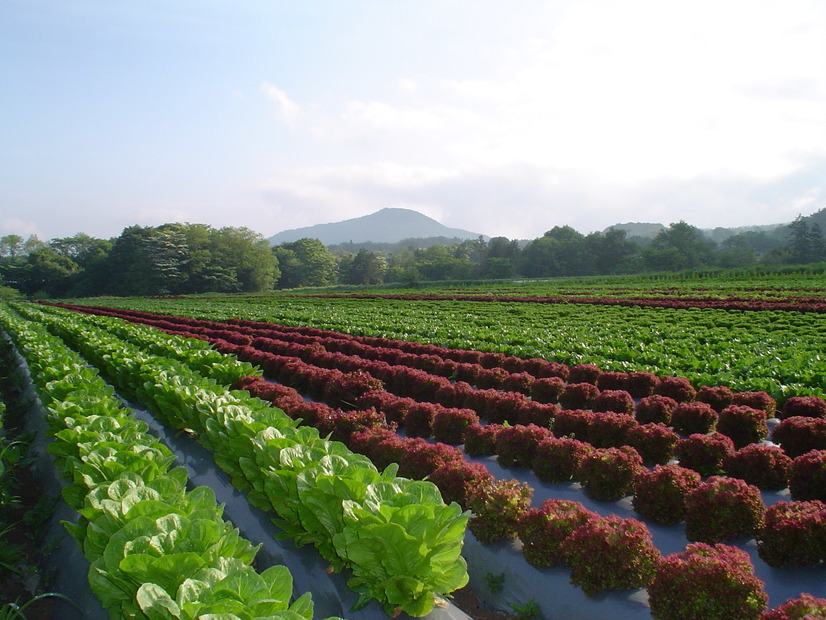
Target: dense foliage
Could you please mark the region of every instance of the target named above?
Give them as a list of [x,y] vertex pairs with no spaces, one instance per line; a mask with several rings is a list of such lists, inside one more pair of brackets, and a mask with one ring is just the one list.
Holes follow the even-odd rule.
[[157,227],[129,226],[118,237],[110,240],[96,239],[82,233],[69,238],[52,240],[47,244],[33,238],[26,242],[11,235],[0,239],[0,277],[25,295],[66,296],[113,294],[118,295],[148,295],[211,292],[249,292],[271,290],[279,276],[278,262],[267,241],[259,234],[245,228],[226,227],[218,229],[199,224],[167,224]]
[[667,525],[681,522],[685,517],[685,507],[687,495],[701,484],[701,476],[696,472],[676,464],[656,465],[653,470],[642,472],[637,478],[634,485],[633,507],[639,514],[656,522]]
[[588,519],[597,518],[597,514],[584,508],[582,503],[569,500],[548,499],[536,508],[530,508],[521,514],[517,523],[517,534],[523,544],[523,551],[526,561],[536,566],[543,567],[567,563],[567,559],[561,548],[563,541]]
[[683,221],[664,227],[654,238],[630,237],[619,227],[584,235],[568,226],[557,226],[527,243],[500,237],[430,244],[410,239],[393,247],[347,244],[327,248],[317,239],[305,238],[271,247],[259,233],[243,228],[213,228],[204,224],[170,223],[155,227],[129,226],[116,239],[97,239],[83,233],[43,242],[33,236],[26,240],[15,234],[0,237],[0,281],[27,295],[42,294],[50,296],[116,294],[148,294],[251,291],[336,284],[371,285],[387,282],[410,284],[431,281],[525,277],[536,278],[660,272],[757,266],[802,265],[826,261],[826,245],[821,228],[826,209],[805,218],[801,217],[772,233],[749,231],[728,236],[720,242]]
[[766,510],[764,525],[757,534],[758,553],[763,561],[774,567],[817,565],[820,562],[826,562],[826,503],[817,500],[803,501],[779,502]]
[[721,476],[713,476],[687,493],[685,504],[686,537],[692,541],[705,542],[710,544],[726,542],[738,537],[752,536],[763,527],[765,507],[758,488],[740,479]]

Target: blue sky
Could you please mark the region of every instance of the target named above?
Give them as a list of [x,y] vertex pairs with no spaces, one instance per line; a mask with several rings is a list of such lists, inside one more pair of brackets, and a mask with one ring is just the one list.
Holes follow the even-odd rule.
[[826,207],[826,2],[789,0],[522,0],[272,1],[221,0],[0,0],[0,234],[38,235],[43,240],[84,232],[97,237],[116,237],[126,226],[181,221],[251,228],[266,236],[292,228],[362,216],[387,206],[417,209],[449,226],[513,238],[535,238],[556,225],[570,225],[584,233],[622,222],[687,222],[702,227],[779,223]]

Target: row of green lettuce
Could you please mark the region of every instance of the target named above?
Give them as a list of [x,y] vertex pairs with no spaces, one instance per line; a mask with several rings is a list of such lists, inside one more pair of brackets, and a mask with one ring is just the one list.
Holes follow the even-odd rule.
[[189,619],[236,619],[277,618],[292,620],[313,618],[313,602],[308,592],[290,604],[294,584],[288,568],[276,565],[259,573],[251,566],[258,549],[243,537],[223,516],[212,489],[202,487],[186,490],[187,476],[184,467],[173,467],[174,454],[148,432],[148,426],[131,415],[94,367],[41,326],[21,318],[5,306],[0,306],[0,325],[26,361],[34,386],[45,411],[52,441],[48,447],[59,470],[70,483],[63,488],[64,500],[81,515],[76,523],[64,523],[68,531],[77,541],[90,565],[88,576],[90,586],[112,618]]
[[[395,463],[380,473],[365,456],[352,453],[344,444],[320,437],[316,428],[302,427],[283,412],[244,392],[228,391],[226,386],[190,368],[184,352],[157,355],[148,349],[162,352],[163,342],[191,342],[109,318],[89,317],[58,309],[15,303],[15,309],[28,318],[42,324],[78,350],[116,385],[120,393],[147,406],[159,421],[168,426],[189,431],[213,454],[217,465],[229,474],[235,487],[245,492],[251,504],[278,514],[276,524],[299,545],[312,543],[335,571],[347,569],[353,573],[347,585],[360,595],[355,610],[376,599],[390,615],[401,611],[415,617],[428,614],[442,597],[467,584],[467,566],[461,553],[468,516],[456,503],[446,505],[434,484],[397,477]],[[116,332],[126,330],[132,334],[129,341],[119,337]]]
[[[479,281],[458,286],[433,282],[423,286],[403,289],[398,286],[375,287],[373,292],[446,293],[474,293],[490,295],[564,296],[601,296],[624,297],[631,295],[643,297],[682,296],[739,297],[753,299],[783,299],[798,295],[823,295],[823,273],[767,271],[747,272],[713,272],[686,274],[682,276],[674,274],[606,276],[596,276],[576,278],[526,279],[503,281]],[[309,294],[317,293],[319,289],[306,289]]]
[[538,357],[567,364],[592,363],[607,371],[648,371],[661,376],[672,375],[684,376],[696,385],[726,386],[736,391],[764,390],[782,403],[790,396],[826,395],[826,314],[779,311],[748,311],[630,307],[571,304],[552,304],[452,301],[415,301],[380,299],[241,298],[229,296],[206,299],[191,298],[161,299],[141,298],[86,300],[90,305],[102,305],[216,321],[237,318],[330,329],[347,333],[420,341],[451,348],[496,351],[525,358]]
[[[806,267],[775,269],[711,270],[679,273],[642,274],[493,280],[428,281],[406,286],[401,283],[367,286],[337,285],[284,290],[248,295],[260,297],[287,295],[315,295],[319,293],[347,294],[355,291],[359,293],[446,294],[518,295],[539,297],[570,296],[602,296],[625,297],[631,295],[644,297],[679,296],[744,297],[752,299],[781,299],[801,295],[823,295],[823,264],[811,270]],[[206,293],[200,297],[214,297],[215,293]]]

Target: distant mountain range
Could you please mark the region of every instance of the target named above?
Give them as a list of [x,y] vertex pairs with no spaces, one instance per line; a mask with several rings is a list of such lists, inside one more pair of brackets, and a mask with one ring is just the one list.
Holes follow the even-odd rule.
[[[478,238],[491,239],[486,235],[461,229],[447,227],[435,220],[416,211],[402,208],[384,208],[372,214],[337,222],[317,225],[283,231],[268,239],[273,246],[303,238],[319,239],[326,246],[340,246],[349,251],[358,251],[359,246],[373,250],[384,249],[382,245],[392,245],[404,241],[406,246],[427,247],[435,243],[448,244],[458,241]],[[753,231],[786,235],[784,229],[789,223],[729,228],[700,229],[705,236],[718,243],[736,234]],[[650,240],[667,227],[658,223],[623,223],[607,227],[626,231],[628,239]],[[822,209],[803,218],[809,226],[816,223],[826,231],[826,209]],[[545,231],[538,231],[535,238],[543,235]]]
[[[743,233],[763,233],[770,235],[784,237],[788,234],[787,228],[790,222],[776,224],[747,226],[730,228],[718,227],[711,229],[699,229],[705,237],[715,242],[719,243],[735,235]],[[629,239],[651,240],[662,230],[668,228],[662,224],[656,223],[625,223],[616,224],[605,229],[603,233],[612,228],[625,231]],[[804,222],[809,226],[818,225],[822,230],[826,230],[826,209],[821,209],[814,213],[803,217]]]
[[[712,229],[699,229],[708,238],[716,242],[721,242],[730,237],[737,234],[747,232],[759,232],[772,233],[788,224],[775,224],[771,225],[760,225],[731,228],[725,228],[719,227]],[[624,223],[613,225],[605,229],[603,233],[611,229],[621,230],[625,231],[629,239],[637,238],[647,240],[653,239],[661,231],[667,228],[665,225],[658,223]]]
[[372,242],[377,243],[395,243],[407,239],[422,239],[436,237],[461,240],[478,238],[481,234],[461,229],[447,227],[435,220],[416,211],[402,208],[384,208],[372,214],[333,223],[322,224],[283,231],[269,238],[272,245],[295,241],[302,238],[318,239],[325,245]]

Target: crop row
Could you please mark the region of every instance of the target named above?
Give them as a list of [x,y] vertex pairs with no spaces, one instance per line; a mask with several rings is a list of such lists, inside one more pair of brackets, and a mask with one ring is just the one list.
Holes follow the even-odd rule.
[[186,470],[172,466],[174,457],[167,447],[147,433],[147,427],[124,408],[92,366],[41,326],[19,319],[6,309],[0,309],[0,322],[26,360],[38,394],[46,410],[54,441],[48,449],[67,479],[74,481],[64,488],[64,499],[81,515],[78,523],[66,525],[90,562],[89,583],[105,607],[117,617],[154,617],[197,618],[209,614],[232,614],[236,617],[312,618],[313,605],[309,593],[288,604],[293,590],[290,571],[282,566],[271,567],[259,574],[250,566],[258,549],[242,538],[229,522],[224,521],[213,492],[205,486],[186,491]]
[[[781,402],[790,396],[826,395],[826,361],[821,352],[826,349],[826,315],[789,312],[746,312],[560,304],[477,303],[444,301],[423,304],[398,300],[309,299],[293,297],[246,300],[242,303],[226,298],[206,302],[195,299],[166,300],[130,299],[105,301],[122,308],[214,320],[234,318],[322,328],[350,334],[435,344],[444,348],[474,350],[528,359],[541,358],[567,364],[592,363],[607,371],[629,372],[645,371],[660,375],[680,374],[696,385],[726,386],[735,391],[764,390]],[[101,305],[101,301],[90,300],[90,305]]]
[[574,296],[532,296],[461,294],[442,294],[436,293],[422,294],[333,293],[308,295],[301,296],[321,299],[342,298],[367,300],[372,299],[392,299],[417,302],[450,301],[513,303],[572,304],[631,306],[678,309],[709,309],[743,311],[791,311],[809,313],[826,313],[826,300],[819,296],[801,296],[778,300],[770,300],[736,297],[719,298],[709,297],[631,297],[627,296],[615,297],[608,296],[598,297]]
[[[826,289],[823,285],[822,269],[817,273],[774,273],[753,274],[717,273],[694,274],[688,277],[669,277],[662,275],[597,277],[498,281],[425,282],[408,289],[392,287],[392,292],[416,294],[424,291],[447,295],[462,294],[526,296],[540,297],[566,296],[616,297],[688,297],[762,299],[783,299],[797,297],[823,298]],[[389,287],[377,287],[375,292],[388,292]],[[290,290],[288,294],[303,294],[305,290]],[[316,294],[317,290],[306,289],[308,295]]]
[[298,544],[312,543],[334,570],[349,569],[354,574],[347,584],[361,596],[354,609],[361,608],[376,598],[389,614],[403,611],[416,616],[427,615],[441,596],[461,587],[468,581],[464,560],[460,555],[467,516],[457,504],[445,505],[433,483],[396,477],[396,465],[379,472],[365,457],[350,452],[343,444],[322,439],[315,428],[300,427],[282,412],[242,393],[228,393],[225,387],[202,377],[183,364],[147,353],[106,331],[78,321],[75,316],[49,316],[30,306],[19,310],[44,324],[81,350],[92,363],[100,366],[123,393],[147,405],[164,425],[192,431],[213,454],[218,463],[254,505],[279,514],[278,526]]
[[[272,377],[295,386],[311,397],[324,399],[335,406],[375,407],[397,425],[404,421],[408,435],[454,439],[454,443],[465,443],[467,428],[483,417],[490,423],[553,425],[557,436],[575,436],[601,448],[632,444],[650,465],[671,460],[679,436],[704,435],[716,430],[726,437],[680,440],[679,448],[686,462],[694,461],[686,446],[695,445],[707,452],[709,443],[716,444],[716,458],[696,465],[703,474],[719,473],[723,459],[733,451],[761,441],[769,435],[767,419],[778,413],[784,419],[775,429],[772,437],[791,458],[826,447],[826,403],[818,397],[791,397],[777,413],[775,401],[764,392],[734,393],[726,388],[703,387],[698,391],[684,379],[673,377],[661,379],[649,373],[603,373],[593,365],[569,367],[536,359],[528,361],[469,351],[453,352],[428,345],[332,335],[314,330],[245,322],[228,330],[226,325],[183,318],[159,317],[141,313],[98,310],[145,322],[170,331],[208,339],[218,346],[266,369]],[[495,386],[479,389],[464,381],[454,382],[442,375],[450,373],[477,383],[492,382]],[[484,361],[489,368],[473,363],[453,363],[449,356],[454,353]],[[363,370],[383,383],[390,395],[362,376],[344,375]],[[540,379],[527,372],[510,373],[526,366],[539,375],[554,374]],[[471,428],[471,444],[476,445],[483,431]],[[750,473],[758,481],[763,475],[763,466]],[[441,406],[425,406],[410,399],[433,402]],[[439,370],[441,375],[430,374],[420,368]],[[340,351],[357,351],[362,355],[348,355]],[[562,376],[577,382],[564,384]],[[493,366],[498,360],[509,368]],[[393,344],[404,347],[405,351],[391,348]],[[276,337],[254,337],[256,333]],[[500,392],[507,388],[522,392]],[[767,459],[767,466],[779,458]],[[387,358],[403,364],[390,364]],[[409,353],[410,349],[426,353]],[[633,397],[644,397],[634,403]]]
[[[381,396],[381,390],[358,374],[348,377],[340,371],[313,367],[294,357],[273,355],[245,344],[230,345],[224,337],[242,344],[250,341],[250,335],[219,328],[221,339],[201,322],[163,317],[164,327],[198,331],[201,337],[211,336],[219,346],[261,364],[266,370],[279,372],[277,378],[336,404],[349,400],[357,405],[377,404],[385,412],[396,406],[396,421],[403,422],[409,435],[418,429],[439,428],[439,420],[447,420],[443,427],[455,430],[456,417],[464,419],[466,432],[486,433],[487,438],[462,436],[468,454],[472,445],[486,445],[498,453],[501,464],[533,466],[538,475],[545,471],[556,480],[580,479],[588,495],[606,502],[633,493],[635,508],[644,516],[658,522],[673,523],[685,518],[689,539],[717,543],[735,536],[757,534],[764,522],[764,509],[757,490],[744,483],[714,477],[701,485],[699,474],[675,464],[644,474],[641,459],[633,452],[604,447],[595,449],[579,441],[554,438],[548,429],[532,425],[507,428],[497,424],[482,426],[446,407],[435,413],[432,407],[421,408],[409,398]],[[301,417],[351,444],[352,449],[367,453],[383,465],[397,461],[410,477],[430,476],[445,495],[474,510],[470,528],[479,539],[488,542],[502,536],[521,536],[528,560],[541,565],[550,552],[535,531],[536,510],[550,509],[551,505],[527,511],[531,491],[509,480],[485,487],[490,475],[483,467],[468,465],[457,448],[397,437],[375,413],[335,411],[315,403],[307,403],[294,391],[252,377],[238,386],[271,401],[295,417]],[[699,435],[678,441],[685,446],[680,460],[708,474],[719,468],[725,456],[745,473],[764,460],[763,476],[770,478],[781,453],[779,449],[741,450],[736,458],[731,440]],[[788,528],[800,527],[800,520],[775,518],[775,512],[766,512],[768,519],[785,523],[759,536],[759,549],[774,549],[765,553],[767,562],[780,565],[801,561],[799,557],[777,551],[776,541]],[[610,437],[604,425],[600,433],[592,411],[563,412],[552,406],[556,421],[570,413],[564,424],[579,425],[578,436]],[[801,497],[823,485],[811,479],[812,467],[800,460]],[[723,498],[733,493],[741,495],[741,523],[732,522]],[[774,402],[764,394],[739,394],[750,403],[773,412]],[[587,591],[597,586],[575,573],[572,578]],[[293,346],[292,352],[305,351],[312,345],[281,341],[282,346]],[[473,497],[473,488],[489,488],[487,497]],[[672,448],[678,437],[672,431],[665,438]],[[516,499],[522,510],[502,510]],[[623,582],[612,587],[633,587],[642,583]],[[660,459],[669,460],[672,452],[660,450]],[[273,346],[273,339],[259,339],[258,344]],[[791,458],[778,467],[790,469]],[[800,501],[796,507],[820,504]],[[780,486],[785,486],[785,474],[779,475]],[[475,390],[488,395],[496,390]],[[814,511],[822,519],[826,513]],[[738,406],[756,412],[753,407]],[[629,415],[618,416],[633,421]]]
[[[778,412],[776,403],[766,392],[733,392],[727,388],[705,386],[697,390],[687,380],[676,377],[660,378],[645,372],[628,373],[604,372],[592,365],[567,366],[539,359],[524,360],[500,354],[450,350],[428,345],[346,335],[246,321],[227,324],[125,311],[77,307],[82,311],[119,315],[179,334],[206,339],[269,372],[272,377],[295,386],[308,395],[341,406],[374,406],[398,425],[405,417],[408,435],[417,436],[455,437],[458,431],[443,424],[434,432],[433,421],[440,408],[417,406],[412,416],[408,415],[410,404],[401,398],[437,403],[443,409],[470,409],[490,423],[553,425],[558,436],[574,435],[600,447],[619,447],[630,441],[649,463],[668,461],[678,437],[653,425],[670,425],[682,436],[720,431],[738,449],[768,438],[767,419],[779,415],[783,420],[771,436],[792,458],[814,449],[826,449],[826,404],[819,397],[791,397]],[[341,373],[363,371],[378,380],[393,396],[359,399],[376,386]],[[453,413],[454,427],[479,421],[465,412]],[[718,473],[723,453],[716,464],[704,466],[703,473]]]
[[[521,466],[532,467],[542,479],[559,481],[572,478],[571,468],[549,467],[554,450],[562,450],[564,443],[552,442],[534,455],[540,443],[551,436],[547,428],[552,426],[557,437],[573,436],[598,448],[634,447],[647,465],[664,464],[678,454],[682,463],[706,475],[727,471],[763,488],[786,488],[792,458],[826,446],[826,404],[821,399],[796,397],[787,401],[780,415],[787,418],[776,427],[773,436],[783,448],[755,445],[768,435],[767,417],[775,415],[775,402],[764,393],[734,393],[724,388],[702,388],[697,394],[691,386],[674,378],[658,382],[655,376],[634,377],[648,395],[635,405],[629,392],[612,389],[598,390],[598,383],[615,387],[630,378],[613,373],[599,373],[595,367],[574,367],[575,377],[592,381],[565,385],[555,376],[542,388],[547,397],[555,386],[557,396],[585,409],[564,410],[555,404],[537,402],[521,393],[502,393],[492,388],[475,390],[467,383],[452,383],[445,378],[340,353],[329,354],[319,347],[353,340],[297,335],[296,330],[281,332],[281,340],[260,337],[252,340],[248,327],[216,330],[190,319],[140,317],[168,330],[208,338],[221,348],[262,366],[269,376],[335,406],[375,408],[389,421],[405,428],[408,437],[434,438],[448,443],[465,444],[465,450],[476,455],[493,454],[501,424],[536,425],[531,432],[499,442],[499,461],[514,464],[515,454]],[[302,402],[300,415],[308,422],[322,424],[322,432],[347,440],[340,427],[344,420],[332,418],[327,410],[320,413]],[[809,497],[809,492],[801,490],[796,476],[792,496]],[[444,362],[430,354],[423,360],[437,367]],[[384,383],[377,383],[353,371],[367,371]],[[371,416],[364,414],[360,423],[370,425]],[[276,335],[276,326],[269,326],[268,335]],[[696,396],[699,402],[677,402]],[[350,427],[357,416],[349,415]],[[490,423],[482,428],[480,418]],[[414,354],[404,353],[407,362]],[[618,487],[628,489],[630,481]]]

